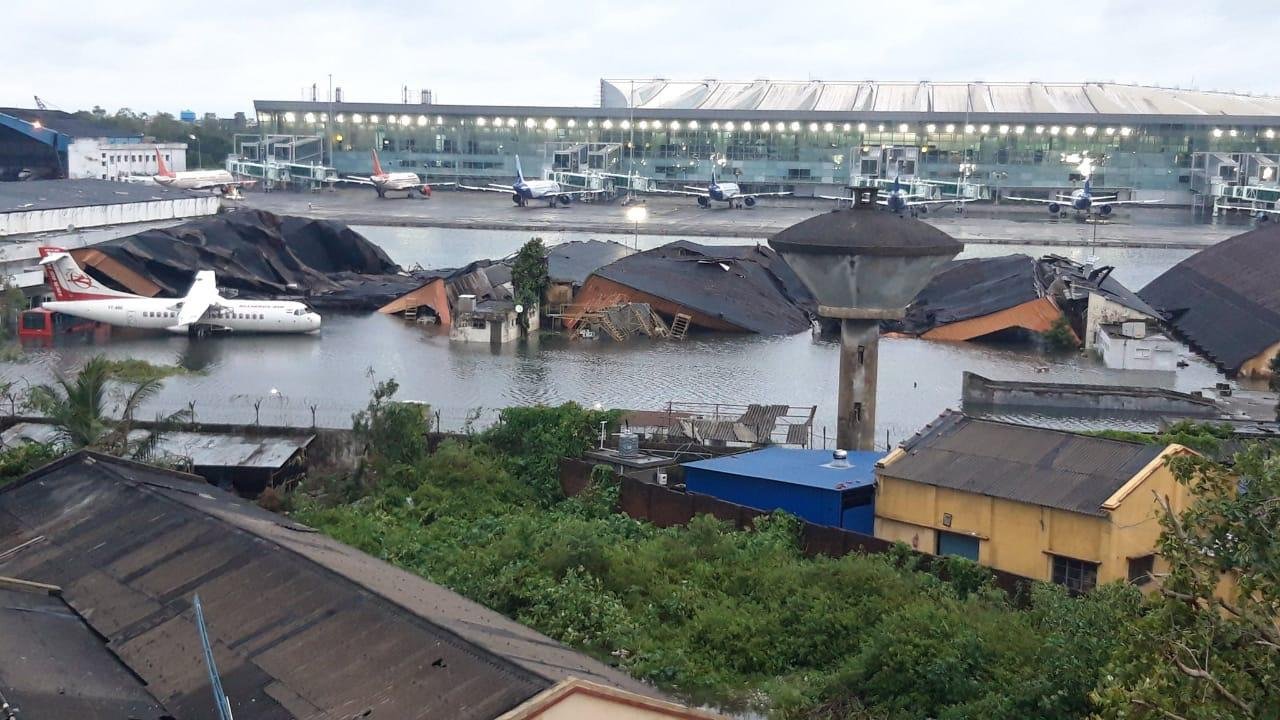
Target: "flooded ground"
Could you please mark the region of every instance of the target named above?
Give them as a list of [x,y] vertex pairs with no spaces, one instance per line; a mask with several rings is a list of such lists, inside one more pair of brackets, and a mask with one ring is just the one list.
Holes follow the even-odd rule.
[[[373,378],[394,378],[402,385],[401,398],[431,403],[447,429],[460,429],[468,413],[480,408],[482,422],[497,408],[515,404],[577,402],[615,407],[658,409],[668,401],[763,402],[818,406],[816,434],[834,433],[837,345],[803,334],[790,337],[699,335],[678,343],[637,339],[624,344],[577,340],[548,335],[500,347],[452,343],[437,330],[374,314],[346,315],[330,313],[320,336],[234,336],[195,341],[186,337],[116,331],[107,339],[88,339],[30,353],[26,363],[0,365],[0,372],[9,380],[36,383],[73,368],[92,354],[143,358],[158,363],[179,363],[198,372],[169,379],[147,411],[173,410],[194,403],[197,420],[235,422],[283,423],[328,426],[348,426],[351,413],[365,405]],[[1211,366],[1188,354],[1191,365],[1175,374],[1148,374],[1109,370],[1090,357],[1076,354],[1048,355],[1023,346],[884,339],[881,352],[878,434],[896,443],[948,408],[959,408],[962,372],[968,370],[993,378],[1107,384],[1146,384],[1188,390],[1203,388],[1221,378]],[[530,236],[530,232],[417,228],[357,227],[402,265],[457,266],[481,257],[501,257],[515,251]],[[1054,251],[1084,259],[1085,252],[1117,266],[1116,277],[1136,289],[1192,251],[1167,249],[1082,249],[969,245],[966,256]],[[592,237],[587,234],[542,232],[547,243]],[[638,235],[640,248],[654,247],[674,238]],[[727,238],[697,238],[706,243],[753,242]]]

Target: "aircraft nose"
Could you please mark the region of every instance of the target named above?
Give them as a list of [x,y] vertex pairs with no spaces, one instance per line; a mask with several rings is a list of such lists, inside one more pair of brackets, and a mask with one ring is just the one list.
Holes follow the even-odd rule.
[[322,322],[321,316],[318,314],[313,312],[308,314],[307,318],[308,320],[308,326],[310,330],[316,330],[320,329]]

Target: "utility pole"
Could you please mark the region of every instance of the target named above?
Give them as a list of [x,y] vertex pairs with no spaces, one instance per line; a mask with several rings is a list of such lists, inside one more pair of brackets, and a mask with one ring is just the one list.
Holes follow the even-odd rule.
[[334,99],[332,73],[328,73],[329,89],[329,111],[327,121],[325,126],[329,149],[328,162],[331,167],[334,161],[334,156],[333,139],[335,131]]

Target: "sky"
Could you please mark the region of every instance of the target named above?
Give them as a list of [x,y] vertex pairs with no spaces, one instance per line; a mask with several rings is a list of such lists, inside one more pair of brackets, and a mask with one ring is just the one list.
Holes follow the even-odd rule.
[[686,2],[676,0],[475,2],[353,0],[261,1],[61,0],[57,3],[22,2],[5,7],[7,31],[0,52],[0,105],[30,107],[36,94],[52,107],[65,110],[127,107],[137,111],[251,112],[253,99],[303,99],[315,82],[319,98],[327,97],[330,73],[349,101],[399,102],[404,84],[416,100],[419,88],[433,89],[437,103],[459,104],[597,106],[601,77],[745,80],[1115,81],[1280,95],[1280,73],[1274,57],[1280,40],[1280,13],[1274,0],[1225,2],[1114,2],[926,1],[868,3],[852,0]]

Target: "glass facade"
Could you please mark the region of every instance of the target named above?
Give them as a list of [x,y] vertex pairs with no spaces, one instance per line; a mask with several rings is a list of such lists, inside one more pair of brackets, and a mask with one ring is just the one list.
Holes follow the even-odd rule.
[[[386,170],[412,170],[432,179],[483,182],[507,180],[514,175],[514,156],[520,154],[527,175],[539,175],[557,169],[640,175],[667,186],[708,180],[713,163],[751,189],[791,189],[805,195],[805,186],[847,185],[866,177],[892,178],[896,175],[944,181],[967,177],[971,182],[1004,188],[1060,188],[1080,179],[1075,173],[1082,157],[1094,159],[1094,185],[1143,191],[1187,191],[1192,152],[1280,152],[1280,119],[1258,123],[1215,117],[1192,123],[1108,122],[1105,115],[1086,122],[1028,116],[978,121],[944,117],[904,120],[790,120],[773,117],[727,119],[706,111],[664,112],[662,118],[632,116],[624,109],[552,109],[339,104],[332,107],[332,163],[340,173],[369,173],[371,149],[377,149]],[[265,133],[325,135],[329,103],[258,102],[260,126]],[[587,160],[567,168],[564,159],[579,152]]]

